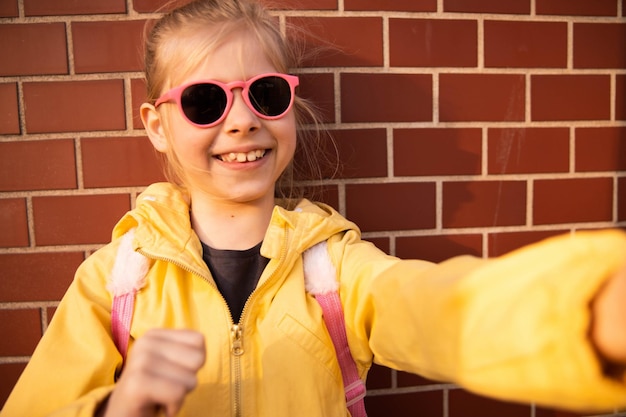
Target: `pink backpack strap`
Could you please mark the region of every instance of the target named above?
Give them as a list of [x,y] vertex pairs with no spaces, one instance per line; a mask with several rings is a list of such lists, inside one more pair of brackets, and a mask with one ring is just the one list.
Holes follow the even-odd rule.
[[135,292],[129,293],[114,297],[112,305],[111,322],[111,327],[113,339],[116,346],[121,354],[125,362],[128,348],[130,329],[134,307],[134,302]]
[[113,297],[111,313],[111,329],[114,342],[125,362],[130,336],[130,329],[133,313],[136,292],[145,285],[145,278],[150,265],[149,259],[135,251],[133,246],[134,228],[122,236],[112,271],[107,286]]
[[341,370],[348,409],[352,417],[366,417],[364,398],[366,394],[366,386],[359,376],[356,364],[351,354],[347,339],[343,310],[338,291],[339,287],[336,276],[336,271],[328,254],[326,240],[310,248],[303,254],[304,262],[305,286],[307,291],[314,296],[322,309],[324,321],[333,343]]

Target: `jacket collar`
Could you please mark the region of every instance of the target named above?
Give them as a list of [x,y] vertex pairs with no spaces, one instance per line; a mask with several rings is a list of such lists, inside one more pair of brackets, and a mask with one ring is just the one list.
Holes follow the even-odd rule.
[[[118,238],[135,227],[135,249],[141,249],[149,253],[158,253],[191,265],[203,265],[201,243],[191,227],[189,212],[189,197],[183,190],[169,183],[157,183],[148,187],[137,199],[137,207],[125,215],[114,228],[113,238]],[[294,251],[299,253],[339,232],[351,229],[358,231],[357,226],[343,217],[329,206],[319,203],[314,203],[306,199],[301,201],[294,210],[287,210],[279,206],[275,206],[261,250],[262,255],[269,258],[279,258],[283,250]]]

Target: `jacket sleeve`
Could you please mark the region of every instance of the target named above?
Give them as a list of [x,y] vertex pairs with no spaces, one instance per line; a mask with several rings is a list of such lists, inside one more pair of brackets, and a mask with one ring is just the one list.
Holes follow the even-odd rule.
[[112,341],[110,329],[110,312],[111,298],[106,290],[106,280],[111,264],[110,259],[115,250],[114,245],[109,245],[92,255],[78,268],[75,278],[62,300],[49,326],[0,414],[1,417],[43,416],[66,417],[92,417],[96,409],[113,389],[116,369],[121,365],[121,357]]
[[330,253],[338,266],[350,347],[357,361],[367,362],[372,356],[375,362],[396,369],[419,374],[431,379],[452,382],[477,393],[509,401],[533,402],[543,406],[562,407],[580,411],[609,410],[626,407],[626,379],[613,379],[603,374],[602,365],[588,337],[591,319],[590,304],[599,289],[626,261],[626,236],[618,231],[578,233],[574,236],[560,236],[490,260],[460,256],[437,265],[416,261],[404,261],[385,256],[350,232],[341,237],[341,244],[334,245]]

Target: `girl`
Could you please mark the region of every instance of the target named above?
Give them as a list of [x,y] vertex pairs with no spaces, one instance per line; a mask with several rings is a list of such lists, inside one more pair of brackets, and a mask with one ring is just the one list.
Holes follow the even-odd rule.
[[[149,137],[156,149],[166,155],[171,183],[151,185],[138,199],[137,208],[125,215],[113,231],[113,242],[85,260],[32,359],[3,410],[2,417],[31,416],[171,416],[339,416],[348,414],[337,358],[318,304],[304,287],[302,252],[322,241],[336,271],[350,350],[363,380],[372,362],[437,379],[454,382],[476,392],[507,400],[532,401],[545,405],[598,410],[626,406],[626,312],[622,300],[626,293],[626,237],[617,230],[557,238],[498,259],[456,258],[436,266],[426,262],[397,260],[361,240],[358,228],[327,206],[301,199],[291,186],[296,167],[292,160],[296,149],[316,144],[298,128],[311,113],[306,103],[295,95],[298,77],[286,74],[295,63],[273,19],[253,0],[199,0],[165,15],[154,27],[147,42],[146,67],[149,101],[140,110]],[[129,353],[126,362],[111,339],[111,295],[106,287],[125,244],[147,261],[144,284],[136,296]]]

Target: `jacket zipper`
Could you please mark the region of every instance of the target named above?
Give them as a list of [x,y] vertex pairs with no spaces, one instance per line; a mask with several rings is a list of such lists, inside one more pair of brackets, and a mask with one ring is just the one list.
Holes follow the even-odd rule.
[[204,280],[210,285],[217,289],[217,286],[209,278],[209,277],[196,270],[189,267],[184,264],[173,259],[153,254],[146,252],[142,249],[137,249],[138,253],[150,259],[157,260],[170,263],[182,269],[187,272],[197,276]]
[[236,417],[240,417],[241,415],[241,356],[244,352],[243,343],[243,328],[238,324],[233,324],[231,328],[231,353],[233,357],[232,363],[233,381],[233,415]]
[[[276,274],[280,269],[286,257],[288,236],[288,229],[285,229],[281,251],[279,259],[279,263],[269,276],[259,288],[255,289],[246,302],[243,309],[239,323],[235,325],[232,316],[229,312],[231,326],[230,330],[233,379],[233,413],[234,417],[241,417],[242,413],[241,382],[242,378],[241,373],[241,357],[244,353],[243,336],[243,322],[252,299]],[[198,276],[204,280],[219,292],[216,284],[207,277],[197,271],[190,268],[184,264],[169,258],[150,254],[138,248],[137,252],[149,258],[170,263],[190,273]],[[222,297],[226,305],[226,300]]]
[[281,251],[278,264],[267,279],[262,283],[260,287],[256,288],[246,301],[238,324],[233,324],[231,328],[231,353],[233,357],[233,362],[232,366],[234,375],[233,380],[233,395],[234,399],[233,408],[233,415],[236,417],[242,417],[241,372],[241,357],[244,353],[243,336],[244,327],[241,325],[245,322],[246,313],[255,295],[259,293],[261,289],[268,284],[281,268],[286,257],[288,236],[288,229],[285,229]]

